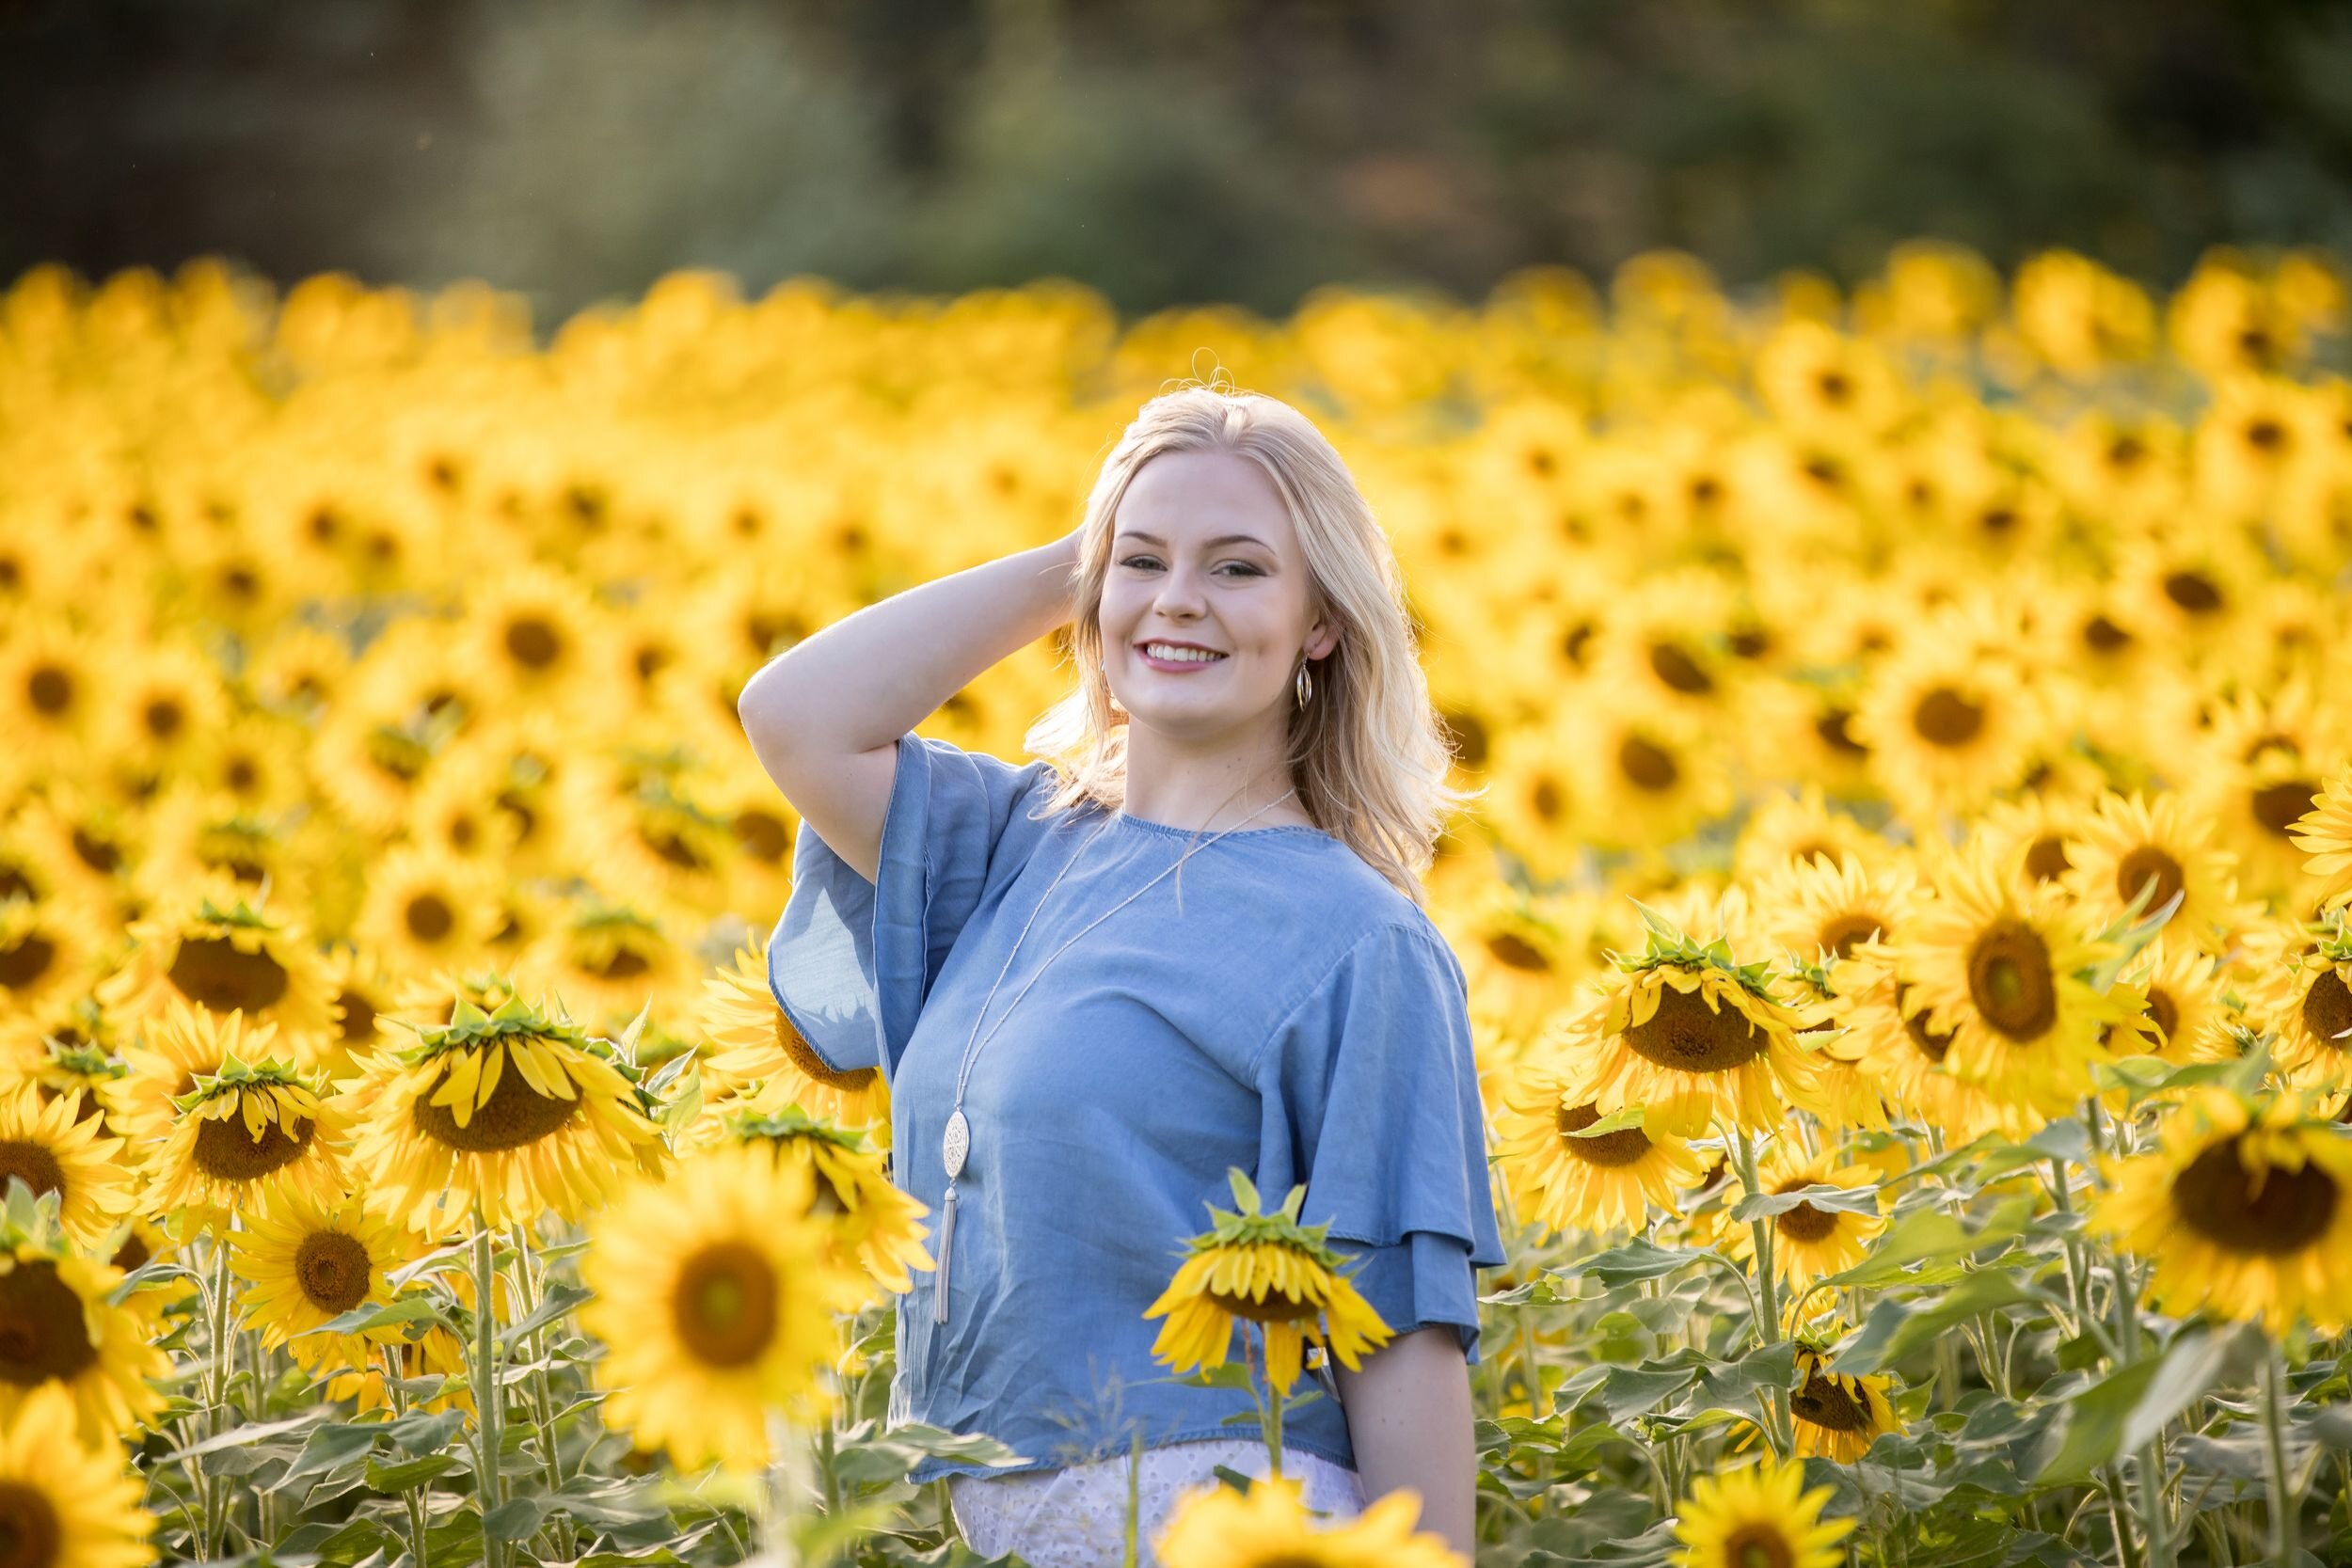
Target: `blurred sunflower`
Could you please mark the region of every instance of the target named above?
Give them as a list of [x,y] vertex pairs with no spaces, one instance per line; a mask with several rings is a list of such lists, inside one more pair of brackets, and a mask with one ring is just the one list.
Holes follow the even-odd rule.
[[473,959],[489,934],[495,877],[486,863],[469,860],[438,847],[405,845],[394,848],[369,865],[367,895],[351,933],[356,944],[376,955],[391,969],[411,972],[460,965]]
[[663,1008],[689,996],[702,966],[690,949],[672,939],[671,931],[678,917],[674,912],[628,902],[610,902],[592,895],[572,905],[545,936],[515,962],[517,978],[557,996],[577,1016],[596,1022],[631,1018],[652,998]]
[[777,1160],[763,1148],[737,1144],[705,1150],[683,1162],[666,1182],[633,1181],[594,1223],[580,1272],[595,1297],[580,1308],[580,1326],[608,1346],[594,1376],[611,1393],[604,1408],[610,1424],[645,1445],[665,1447],[681,1466],[715,1462],[732,1470],[755,1472],[772,1459],[766,1418],[778,1409],[800,1423],[822,1418],[831,1398],[818,1375],[838,1354],[834,1312],[855,1306],[864,1286],[835,1257],[813,1211],[814,1167]]
[[1324,1241],[1328,1225],[1307,1227],[1297,1221],[1306,1188],[1296,1185],[1274,1213],[1262,1212],[1258,1192],[1237,1168],[1228,1172],[1237,1209],[1231,1212],[1210,1206],[1213,1228],[1188,1240],[1184,1258],[1167,1288],[1143,1313],[1145,1320],[1166,1317],[1152,1347],[1153,1357],[1178,1374],[1226,1365],[1234,1328],[1244,1320],[1258,1324],[1265,1339],[1265,1385],[1276,1397],[1287,1396],[1300,1374],[1306,1343],[1321,1344],[1343,1368],[1358,1370],[1365,1353],[1385,1344],[1393,1333],[1342,1271],[1345,1259]]
[[929,1208],[890,1180],[882,1151],[867,1145],[866,1132],[812,1117],[790,1103],[769,1106],[755,1102],[741,1111],[721,1110],[722,1135],[739,1143],[766,1148],[780,1164],[807,1165],[814,1173],[813,1212],[828,1223],[835,1249],[844,1261],[860,1268],[885,1291],[902,1294],[914,1289],[909,1269],[930,1271],[937,1266],[922,1243],[929,1231],[920,1222]]
[[2020,1137],[2030,1132],[2026,1117],[1977,1085],[1953,1076],[1946,1068],[1953,1036],[1930,1024],[1923,1004],[1905,982],[1890,974],[1866,992],[1846,999],[1840,1013],[1851,1049],[1861,1056],[1884,1095],[1903,1116],[1924,1127],[1937,1129],[1954,1145],[1963,1145],[1998,1130]]
[[1872,864],[1856,858],[1836,866],[1824,859],[1787,864],[1761,879],[1753,901],[1761,912],[1754,935],[1764,947],[1809,962],[1833,959],[1836,994],[1871,986],[1892,958],[1879,940],[1906,921],[1920,900],[1916,872],[1908,862],[1897,860]]
[[2115,993],[2126,999],[2127,1014],[2104,1039],[2109,1051],[2122,1054],[2149,1053],[2174,1064],[2221,1059],[2234,1054],[2223,1032],[2227,1010],[2222,1000],[2223,981],[2217,960],[2200,950],[2158,944],[2116,981]]
[[173,898],[128,929],[135,945],[121,968],[100,983],[96,993],[103,1007],[126,1029],[154,1019],[177,1002],[197,1005],[215,1013],[243,1012],[250,1022],[271,1024],[297,1063],[310,1064],[331,1033],[328,989],[325,962],[299,925],[280,920],[241,898],[221,905],[206,893],[192,901]]
[[122,675],[122,657],[55,617],[18,618],[0,645],[0,725],[10,737],[9,768],[40,773],[72,771],[86,759],[99,714]]
[[1944,627],[1932,627],[1874,670],[1850,730],[1869,750],[1872,770],[1884,793],[1915,825],[1939,829],[1946,814],[1969,815],[2021,777],[2046,721],[2033,691],[2006,663],[1954,647]]
[[359,1336],[328,1336],[311,1333],[338,1316],[367,1304],[385,1305],[394,1298],[388,1273],[412,1258],[405,1238],[382,1219],[367,1212],[359,1197],[278,1190],[244,1216],[243,1227],[230,1235],[232,1269],[246,1282],[241,1300],[247,1321],[260,1328],[265,1348],[282,1348],[313,1374],[329,1367],[349,1370],[367,1368],[377,1342],[389,1343],[401,1338],[397,1327]]
[[2091,814],[2080,822],[2069,850],[2071,868],[2062,881],[2089,919],[2101,927],[2120,920],[2136,896],[2147,892],[2137,919],[2147,919],[2178,895],[2182,903],[2163,927],[2165,937],[2215,953],[2225,950],[2236,932],[2256,911],[2235,896],[2234,853],[2212,846],[2213,824],[2190,815],[2180,796],[2166,792],[2150,802],[2136,793],[2128,798],[2111,793],[2101,798]]
[[2299,1100],[2282,1095],[2256,1101],[2209,1085],[2195,1092],[2159,1123],[2157,1149],[2106,1165],[2108,1188],[2091,1212],[2090,1228],[2154,1264],[2147,1289],[2162,1309],[2184,1317],[2202,1307],[2233,1319],[2260,1322],[2273,1335],[2285,1335],[2300,1321],[2329,1336],[2341,1332],[2352,1308],[2352,1147],[2334,1124],[2307,1117]]
[[100,1116],[76,1120],[81,1097],[44,1097],[40,1085],[24,1082],[0,1097],[0,1195],[10,1179],[23,1180],[33,1195],[58,1194],[60,1227],[78,1247],[92,1248],[134,1206],[132,1173],[119,1138],[105,1136]]
[[2352,768],[2334,775],[2313,800],[2311,810],[2290,827],[2290,837],[2295,846],[2309,854],[2304,872],[2318,884],[2313,895],[2320,904],[2330,907],[2352,903]]
[[1578,758],[1572,740],[1550,724],[1535,722],[1510,729],[1493,740],[1484,774],[1491,789],[1478,810],[1508,851],[1526,867],[1530,878],[1538,883],[1557,883],[1573,876],[1583,851],[1580,832]]
[[151,1537],[158,1523],[144,1508],[145,1481],[125,1463],[115,1441],[91,1442],[82,1434],[73,1399],[55,1383],[44,1383],[24,1396],[0,1436],[0,1525],[24,1568],[140,1568],[159,1556]]
[[1821,1510],[1834,1492],[1828,1485],[1804,1491],[1804,1466],[1796,1461],[1777,1463],[1767,1460],[1753,1467],[1697,1476],[1678,1508],[1674,1535],[1683,1544],[1669,1560],[1678,1568],[1838,1568],[1846,1557],[1838,1543],[1856,1527],[1854,1519],[1821,1519]]
[[2086,975],[2117,950],[2086,928],[2058,888],[2046,884],[2025,888],[2013,858],[2005,864],[1979,838],[1959,851],[1937,851],[1931,879],[1935,896],[1922,907],[1897,951],[1899,967],[1929,1015],[1929,1027],[1951,1034],[1945,1069],[1980,1085],[1998,1100],[2048,1116],[2067,1115],[2090,1086],[2090,1063],[2098,1055],[2098,1026],[2120,1021],[2122,1005],[2094,988]]
[[1570,999],[1571,980],[1599,957],[1588,945],[1596,899],[1589,894],[1571,893],[1545,897],[1534,897],[1503,881],[1487,881],[1454,912],[1438,911],[1450,942],[1462,958],[1470,989],[1500,1029],[1516,1037],[1533,1036],[1557,1008]]
[[91,936],[88,911],[72,902],[51,902],[18,896],[0,901],[0,1011],[29,1016],[51,1010],[84,993],[103,960]]
[[[1870,1242],[1884,1231],[1883,1196],[1877,1212],[1860,1212],[1823,1207],[1801,1200],[1768,1218],[1773,1232],[1773,1273],[1786,1288],[1785,1298],[1793,1306],[1798,1293],[1815,1281],[1860,1263]],[[1876,1173],[1859,1164],[1840,1164],[1833,1149],[1811,1154],[1786,1143],[1777,1143],[1757,1164],[1758,1191],[1778,1196],[1816,1185],[1853,1189],[1875,1185]],[[1729,1224],[1720,1244],[1726,1254],[1745,1263],[1755,1257],[1755,1239],[1751,1224]],[[1836,1304],[1830,1292],[1814,1292],[1806,1310],[1813,1317],[1834,1310]],[[1749,1195],[1735,1173],[1724,1202],[1733,1207]]]
[[1846,813],[1830,809],[1819,785],[1807,783],[1792,790],[1772,791],[1755,800],[1742,823],[1734,851],[1733,875],[1740,881],[1754,883],[1774,872],[1821,857],[1840,870],[1856,862],[1879,863],[1890,858],[1887,841]]
[[1641,703],[1617,692],[1596,690],[1591,701],[1561,716],[1573,755],[1579,760],[1581,774],[1576,798],[1587,832],[1601,845],[1636,851],[1655,850],[1678,840],[1733,805],[1733,789],[1723,750],[1703,726],[1670,710]]
[[1841,1375],[1828,1371],[1826,1356],[1810,1345],[1799,1344],[1796,1350],[1799,1383],[1788,1398],[1797,1454],[1851,1465],[1860,1461],[1880,1434],[1902,1430],[1886,1394],[1892,1381],[1886,1377]]
[[611,619],[572,578],[542,566],[521,564],[487,581],[470,597],[458,644],[468,660],[495,677],[507,704],[522,701],[571,703],[596,700],[614,689],[628,673],[612,656]]
[[2342,1082],[2352,1066],[2352,917],[2337,910],[2321,920],[2306,922],[2279,917],[2255,930],[2246,944],[2242,967],[2253,976],[2246,996],[2248,1011],[2272,1030],[2271,1057],[2281,1078],[2292,1088],[2332,1086]]
[[468,1231],[475,1218],[494,1227],[548,1212],[576,1223],[634,1168],[651,1174],[665,1159],[653,1102],[580,1028],[511,996],[492,1012],[461,999],[445,1025],[421,1027],[414,1044],[368,1055],[339,1106],[356,1131],[350,1153],[366,1179],[368,1209],[432,1240]]
[[869,1128],[879,1148],[889,1148],[889,1089],[878,1069],[834,1069],[803,1040],[777,1003],[769,984],[764,938],[755,933],[734,953],[731,965],[716,969],[706,977],[696,1020],[710,1047],[706,1066],[721,1080],[741,1087],[763,1082],[771,1093],[817,1117],[850,1127]]
[[72,1253],[59,1239],[53,1241],[9,1234],[0,1241],[0,1431],[11,1431],[29,1399],[44,1386],[59,1387],[71,1397],[82,1443],[108,1449],[133,1436],[163,1411],[167,1401],[155,1383],[172,1376],[171,1359],[152,1339],[155,1325],[144,1312],[130,1305],[114,1305],[106,1298],[123,1277],[122,1269]]
[[1604,981],[1602,992],[1557,1025],[1553,1035],[1567,1095],[1609,1117],[1636,1104],[1644,1108],[1646,1134],[1686,1137],[1703,1136],[1716,1121],[1761,1132],[1782,1125],[1785,1102],[1818,1109],[1817,1069],[1792,1040],[1798,1020],[1773,993],[1769,964],[1738,964],[1722,937],[1702,945],[1661,919],[1652,919],[1643,954],[1615,956],[1616,974]]
[[1502,1177],[1519,1215],[1555,1232],[1574,1229],[1596,1233],[1644,1229],[1651,1206],[1670,1212],[1677,1209],[1677,1192],[1698,1182],[1704,1164],[1686,1139],[1661,1133],[1653,1138],[1639,1124],[1594,1132],[1603,1118],[1593,1105],[1572,1101],[1556,1068],[1523,1063],[1501,1101],[1495,1126]]
[[93,739],[109,753],[113,767],[127,777],[149,782],[185,771],[210,744],[229,714],[229,700],[219,669],[199,650],[183,643],[157,641],[124,655],[105,693]]
[[1306,1510],[1297,1479],[1254,1479],[1246,1495],[1220,1482],[1194,1487],[1177,1497],[1153,1542],[1156,1561],[1168,1568],[1468,1568],[1468,1560],[1434,1534],[1414,1530],[1421,1510],[1420,1494],[1407,1487],[1385,1493],[1352,1519],[1331,1524]]

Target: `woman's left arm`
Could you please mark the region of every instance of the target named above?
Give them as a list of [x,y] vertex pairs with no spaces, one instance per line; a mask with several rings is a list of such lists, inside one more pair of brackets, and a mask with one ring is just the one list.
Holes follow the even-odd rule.
[[1468,1560],[1474,1556],[1476,1460],[1469,1370],[1455,1327],[1438,1323],[1401,1335],[1367,1356],[1357,1370],[1333,1363],[1361,1481],[1368,1500],[1403,1486],[1416,1490],[1422,1499],[1418,1529],[1438,1534]]

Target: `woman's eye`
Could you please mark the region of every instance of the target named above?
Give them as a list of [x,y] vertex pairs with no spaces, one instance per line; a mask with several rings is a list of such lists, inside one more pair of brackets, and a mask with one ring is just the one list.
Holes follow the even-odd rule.
[[[1232,562],[1219,568],[1231,567],[1247,576],[1260,576],[1264,575],[1260,569],[1247,562]],[[1148,565],[1155,567],[1158,563],[1156,558],[1145,557],[1132,557],[1120,562],[1122,565],[1140,567]]]

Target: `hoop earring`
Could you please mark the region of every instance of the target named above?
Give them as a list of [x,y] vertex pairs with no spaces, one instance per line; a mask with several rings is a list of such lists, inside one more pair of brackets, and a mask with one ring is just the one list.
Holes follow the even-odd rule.
[[1301,710],[1306,708],[1313,694],[1313,685],[1307,659],[1303,657],[1295,674],[1294,686],[1296,707]]

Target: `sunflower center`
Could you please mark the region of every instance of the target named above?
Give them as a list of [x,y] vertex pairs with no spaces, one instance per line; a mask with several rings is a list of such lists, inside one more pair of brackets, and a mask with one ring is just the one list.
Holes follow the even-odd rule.
[[345,990],[339,993],[336,1000],[341,1008],[341,1022],[339,1028],[339,1040],[344,1044],[352,1044],[373,1038],[378,1011],[370,1000],[356,990]]
[[305,1235],[297,1249],[293,1266],[303,1291],[311,1304],[333,1316],[361,1306],[369,1291],[373,1268],[365,1246],[354,1237],[338,1231],[323,1230]]
[[1711,1007],[1695,993],[1668,987],[1661,991],[1657,1008],[1650,1018],[1627,1029],[1624,1037],[1635,1053],[1659,1066],[1690,1072],[1720,1072],[1739,1068],[1764,1053],[1771,1037],[1735,1006]]
[[282,1120],[268,1122],[258,1141],[247,1133],[242,1117],[233,1113],[226,1117],[204,1119],[197,1132],[193,1157],[195,1164],[208,1176],[224,1181],[246,1182],[256,1180],[296,1161],[311,1144],[315,1127],[310,1117],[294,1117],[294,1130],[289,1132]]
[[40,1487],[20,1481],[0,1481],[0,1568],[46,1568],[64,1560],[62,1528],[54,1505]]
[[29,934],[15,944],[0,949],[0,987],[14,989],[27,988],[47,973],[56,957],[55,944],[38,934]]
[[1746,1523],[1732,1530],[1724,1537],[1720,1560],[1728,1568],[1794,1568],[1797,1559],[1788,1539],[1773,1525],[1767,1523]]
[[73,704],[74,683],[70,672],[55,666],[43,666],[33,671],[26,681],[26,694],[33,707],[44,716],[55,717],[64,714]]
[[190,1000],[219,1013],[244,1009],[248,1015],[274,1005],[285,995],[290,985],[287,970],[265,952],[244,953],[227,937],[199,937],[183,941],[167,974],[171,983]]
[[516,662],[532,669],[543,669],[556,661],[561,656],[563,649],[562,641],[552,626],[543,620],[522,619],[512,622],[506,626],[503,639],[506,651]]
[[20,1260],[0,1281],[0,1379],[23,1388],[51,1379],[71,1380],[99,1358],[97,1348],[90,1341],[82,1297],[59,1278],[53,1259]]
[[2352,990],[2333,968],[2322,972],[2306,991],[2301,1009],[2303,1024],[2312,1037],[2340,1050],[2352,1049],[2352,1037],[2347,1037],[2347,1031],[2352,1031]]
[[1299,1323],[1313,1320],[1322,1308],[1311,1300],[1295,1300],[1278,1289],[1269,1288],[1263,1300],[1254,1300],[1246,1294],[1231,1293],[1213,1289],[1204,1292],[1210,1301],[1227,1313],[1259,1323]]
[[754,859],[771,864],[780,863],[790,846],[785,824],[773,815],[756,810],[739,812],[732,822],[732,830],[739,847]]
[[[429,1104],[430,1091],[419,1094],[412,1107],[412,1120],[418,1131],[450,1148],[475,1153],[498,1153],[536,1143],[564,1127],[580,1110],[580,1101],[543,1096],[509,1063],[500,1077],[487,1101],[475,1107],[465,1126],[457,1126],[451,1106]],[[446,1079],[446,1072],[433,1084],[436,1090]]]
[[[1823,1241],[1835,1233],[1837,1227],[1837,1213],[1820,1209],[1807,1202],[1802,1202],[1775,1216],[1775,1225],[1780,1233],[1798,1243],[1808,1243]],[[1788,1192],[1811,1183],[1804,1181],[1791,1181],[1775,1188],[1775,1194]]]
[[704,1364],[723,1368],[741,1367],[755,1361],[775,1338],[780,1283],[767,1258],[746,1243],[722,1241],[706,1245],[683,1260],[671,1294],[673,1328],[684,1347]]
[[2174,1205],[2186,1224],[2215,1244],[2233,1253],[2280,1256],[2297,1253],[2326,1234],[2340,1199],[2336,1181],[2314,1164],[2296,1169],[2276,1166],[2249,1175],[2239,1159],[2240,1134],[2205,1149],[2180,1173],[2173,1189]]
[[1671,689],[1689,695],[1703,695],[1713,692],[1715,682],[1679,645],[1667,641],[1653,644],[1649,651],[1649,662],[1654,674]]
[[450,905],[437,894],[425,893],[409,899],[404,907],[404,922],[408,934],[415,940],[425,942],[434,942],[445,940],[455,926],[455,916]]
[[0,1192],[5,1192],[7,1180],[13,1177],[23,1180],[36,1196],[52,1192],[63,1192],[65,1184],[63,1172],[53,1151],[37,1142],[20,1139],[0,1140]]
[[1565,804],[1564,794],[1556,781],[1549,777],[1537,779],[1531,792],[1530,803],[1538,817],[1547,822],[1556,821],[1561,815]]
[[2192,571],[2178,571],[2167,575],[2162,584],[2165,594],[2176,607],[2191,614],[2209,614],[2222,608],[2223,597],[2218,588],[2206,577]]
[[1859,1433],[1867,1431],[1871,1424],[1868,1409],[1863,1402],[1857,1400],[1834,1377],[1819,1374],[1808,1377],[1799,1391],[1790,1397],[1791,1414],[1814,1425],[1840,1433]]
[[2292,779],[2266,785],[2253,792],[2250,811],[2259,823],[2275,834],[2284,837],[2297,820],[2312,810],[2316,799],[2317,786],[2309,779]]
[[1655,793],[1661,793],[1674,787],[1678,779],[1678,768],[1672,755],[1663,749],[1638,736],[1629,736],[1622,740],[1618,749],[1618,760],[1621,770],[1627,779],[1638,787]]
[[2163,988],[2151,987],[2146,1007],[2147,1016],[2158,1031],[2161,1043],[2168,1044],[2172,1040],[2178,1026],[2180,1012],[2178,1003]]
[[2025,857],[2025,868],[2039,883],[2056,879],[2071,867],[2064,838],[2054,833],[2037,837]]
[[1524,939],[1514,933],[1501,932],[1489,937],[1485,943],[1488,954],[1504,966],[1517,970],[1533,973],[1549,973],[1551,966],[1542,953]]
[[1977,938],[1969,949],[1967,969],[1972,1001],[1988,1024],[2014,1041],[2026,1042],[2042,1037],[2057,1021],[2056,985],[2046,945],[2038,932],[2021,923],[2010,922],[1994,926]]
[[122,1270],[127,1274],[135,1270],[151,1260],[152,1254],[145,1239],[135,1230],[128,1234],[109,1261],[115,1267]]
[[1640,1128],[1629,1128],[1591,1136],[1575,1136],[1602,1118],[1595,1106],[1589,1103],[1576,1106],[1562,1106],[1556,1113],[1555,1123],[1563,1148],[1587,1164],[1607,1168],[1617,1168],[1636,1164],[1645,1156],[1653,1145]]
[[1817,736],[1834,752],[1852,756],[1867,756],[1868,749],[1852,736],[1849,727],[1852,715],[1850,709],[1833,706],[1817,717],[1813,725]]
[[111,874],[120,866],[122,856],[119,847],[96,835],[87,826],[76,826],[72,832],[72,843],[75,853],[87,866],[102,874]]
[[2127,902],[2137,895],[2144,884],[2153,879],[2155,885],[2144,909],[2149,911],[2159,909],[2184,889],[2184,871],[2178,861],[2160,847],[2144,845],[2132,850],[2120,863],[2116,878],[2117,895]]
[[774,1033],[776,1044],[794,1068],[818,1084],[840,1091],[856,1091],[867,1088],[876,1076],[878,1069],[859,1068],[844,1070],[833,1068],[821,1058],[792,1025],[780,1007],[774,1012]]
[[625,980],[646,973],[652,967],[646,958],[631,949],[621,947],[616,949],[610,958],[599,963],[583,965],[587,972],[607,980]]
[[1922,697],[1914,708],[1913,721],[1915,731],[1925,740],[1942,747],[1963,747],[1977,737],[1982,728],[1986,710],[1950,687],[1938,686]]
[[1873,937],[1885,924],[1876,916],[1861,911],[1846,911],[1827,920],[1817,934],[1818,946],[1832,952],[1839,958],[1849,958],[1857,943]]
[[2132,633],[2104,614],[2096,614],[2083,626],[2081,633],[2083,643],[2094,653],[2111,654],[2129,646],[2134,640]]

